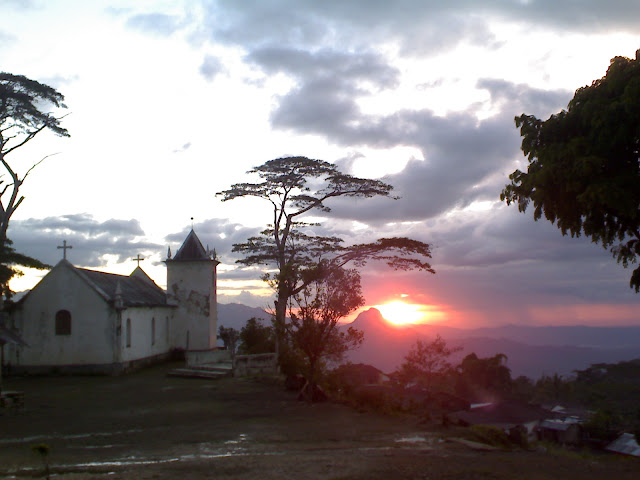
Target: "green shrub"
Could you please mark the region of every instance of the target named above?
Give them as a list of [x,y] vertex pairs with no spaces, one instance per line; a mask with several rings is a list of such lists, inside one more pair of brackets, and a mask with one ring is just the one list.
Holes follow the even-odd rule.
[[472,425],[469,430],[474,440],[493,446],[505,448],[510,448],[512,445],[506,433],[500,428],[490,425]]

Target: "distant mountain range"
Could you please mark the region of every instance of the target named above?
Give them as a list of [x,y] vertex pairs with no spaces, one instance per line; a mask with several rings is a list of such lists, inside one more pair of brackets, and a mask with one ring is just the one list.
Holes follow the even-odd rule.
[[218,325],[228,328],[234,328],[239,331],[245,325],[247,320],[253,317],[263,319],[265,325],[270,325],[271,314],[269,314],[263,309],[255,307],[251,307],[241,304],[236,303],[226,304],[222,304],[218,303]]
[[[349,361],[370,364],[385,372],[393,372],[402,362],[404,357],[418,338],[430,340],[438,334],[452,346],[462,346],[463,350],[452,357],[451,362],[455,364],[470,353],[475,352],[480,358],[502,353],[506,355],[514,378],[521,375],[536,379],[543,375],[569,375],[575,370],[584,369],[595,363],[612,363],[640,358],[640,327],[544,326],[540,327],[509,325],[489,328],[465,329],[427,324],[396,326],[386,321],[377,309],[372,308],[360,314],[350,325],[365,333],[365,341],[359,349],[349,353]],[[238,304],[218,304],[219,325],[240,330],[250,317],[262,318],[265,325],[269,325],[271,316],[262,309]]]
[[365,332],[365,341],[361,348],[348,354],[353,363],[368,363],[386,372],[391,372],[401,364],[405,355],[418,338],[432,339],[438,334],[452,346],[462,346],[463,350],[452,357],[451,362],[455,364],[465,356],[473,352],[480,357],[486,357],[501,353],[506,355],[514,378],[523,374],[535,380],[544,374],[551,375],[555,373],[566,375],[578,370],[584,369],[595,363],[613,363],[640,358],[640,327],[622,327],[550,326],[536,327],[509,325],[489,328],[464,329],[428,324],[395,326],[386,321],[377,309],[373,308],[360,314],[350,325]]

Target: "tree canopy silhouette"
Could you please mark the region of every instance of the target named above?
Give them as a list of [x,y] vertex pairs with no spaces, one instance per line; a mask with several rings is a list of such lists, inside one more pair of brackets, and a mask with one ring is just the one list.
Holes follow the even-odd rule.
[[[304,222],[301,218],[309,212],[331,212],[326,200],[339,197],[366,198],[377,196],[390,197],[392,186],[378,180],[360,178],[340,172],[336,166],[325,161],[303,157],[287,157],[271,160],[249,171],[249,175],[257,175],[261,181],[254,183],[239,183],[217,194],[225,201],[246,197],[256,197],[269,202],[272,208],[271,221],[260,235],[249,239],[244,243],[234,245],[233,251],[244,255],[238,262],[247,266],[264,265],[275,267],[275,273],[262,277],[276,289],[275,316],[276,338],[280,339],[284,330],[285,317],[290,300],[314,282],[319,280],[318,274],[351,264],[359,268],[372,260],[382,260],[395,269],[405,270],[414,269],[435,273],[427,260],[432,257],[430,244],[406,238],[382,238],[370,243],[345,246],[341,238],[309,234],[309,228],[317,225]],[[321,261],[325,263],[322,269],[317,268]]]
[[[521,147],[529,162],[527,172],[517,170],[509,176],[511,181],[501,193],[501,199],[508,204],[515,203],[523,213],[532,202],[536,221],[543,216],[558,227],[564,235],[579,236],[584,234],[611,251],[616,259],[626,267],[637,259],[640,249],[640,49],[634,60],[622,57],[613,58],[605,76],[578,90],[566,109],[544,121],[525,113],[514,120],[523,138]],[[640,288],[640,266],[631,275],[630,286],[638,292]]]
[[19,189],[29,174],[44,158],[32,164],[20,175],[18,167],[9,161],[12,153],[24,146],[40,133],[47,130],[58,136],[69,137],[68,131],[60,125],[60,118],[43,109],[49,107],[66,108],[63,102],[65,97],[53,88],[21,75],[0,72],[0,161],[9,177],[9,181],[5,178],[0,179],[0,240],[5,238],[10,218],[24,199],[19,193]]

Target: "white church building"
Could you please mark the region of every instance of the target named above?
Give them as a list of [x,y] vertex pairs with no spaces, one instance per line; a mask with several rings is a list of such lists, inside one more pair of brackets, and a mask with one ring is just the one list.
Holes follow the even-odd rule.
[[72,373],[118,373],[146,364],[162,360],[180,352],[215,350],[217,329],[216,267],[220,263],[202,245],[192,229],[173,259],[169,250],[167,261],[167,291],[161,288],[138,266],[129,276],[107,273],[76,267],[64,258],[29,292],[17,302],[9,317],[8,327],[19,334],[29,347],[9,346],[3,362],[14,372],[45,373],[49,372]]

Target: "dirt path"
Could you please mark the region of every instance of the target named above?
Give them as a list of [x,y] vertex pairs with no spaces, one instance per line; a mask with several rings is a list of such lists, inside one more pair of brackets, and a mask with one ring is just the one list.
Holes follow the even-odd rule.
[[26,409],[22,412],[0,410],[0,478],[31,478],[43,475],[43,461],[30,450],[32,444],[45,443],[51,447],[49,458],[52,473],[59,479],[206,479],[210,478],[265,479],[324,478],[328,479],[449,478],[477,479],[640,478],[640,461],[615,457],[583,458],[575,454],[553,454],[538,452],[480,452],[447,439],[453,433],[422,425],[413,417],[396,417],[357,412],[345,406],[329,403],[310,406],[299,402],[276,383],[264,380],[232,379],[209,381],[165,377],[166,365],[122,377],[83,377],[9,378],[8,387],[26,392]]

